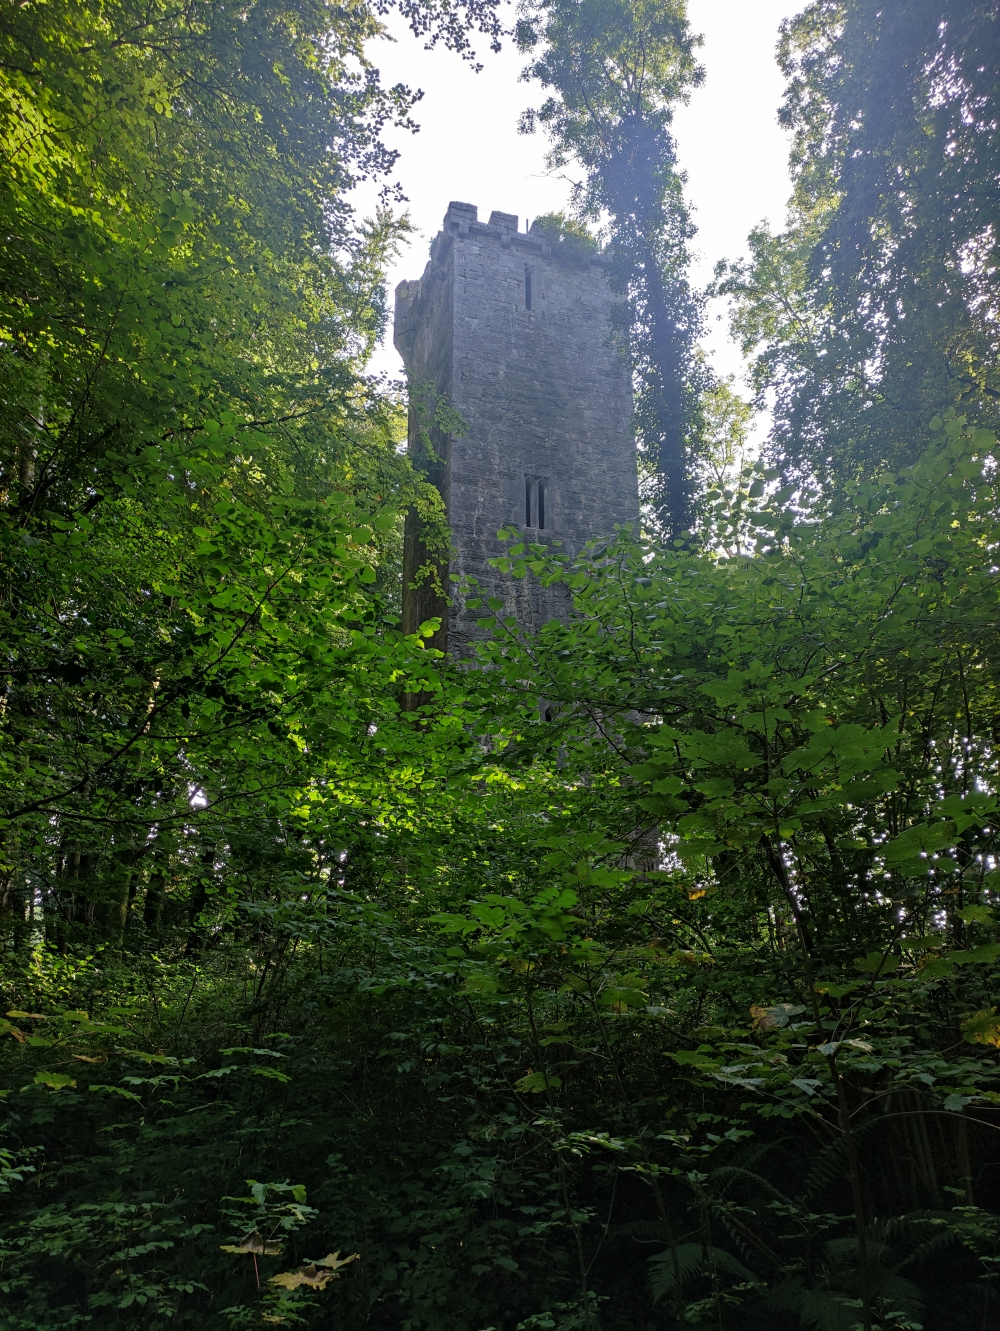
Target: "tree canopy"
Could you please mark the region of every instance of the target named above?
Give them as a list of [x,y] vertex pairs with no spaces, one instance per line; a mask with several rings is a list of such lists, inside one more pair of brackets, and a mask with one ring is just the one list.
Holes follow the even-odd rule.
[[576,163],[586,174],[575,186],[574,201],[580,217],[605,223],[613,288],[622,298],[617,310],[619,332],[634,375],[637,437],[645,472],[647,500],[665,530],[677,537],[693,524],[695,460],[698,456],[698,403],[709,376],[694,350],[701,330],[701,303],[688,282],[688,241],[694,235],[669,127],[675,107],[704,76],[693,55],[698,41],[689,31],[684,4],[625,0],[557,0],[540,3],[522,3],[516,34],[519,49],[533,56],[524,75],[553,90],[540,108],[523,114],[522,133],[542,126],[551,139],[550,163],[554,168]]
[[[0,614],[3,650],[0,768],[0,1290],[2,1330],[298,1327],[425,1331],[643,1331],[662,1328],[959,1331],[996,1322],[1000,1204],[997,648],[1000,447],[992,413],[996,150],[990,5],[894,12],[818,2],[787,26],[782,44],[797,175],[791,227],[722,279],[778,409],[770,456],[738,456],[749,408],[706,374],[697,349],[700,301],[685,276],[690,227],[669,129],[672,108],[699,76],[681,5],[557,3],[522,10],[516,38],[549,97],[538,113],[558,160],[585,170],[573,212],[538,222],[567,247],[609,242],[638,405],[636,425],[649,496],[641,526],[600,535],[579,554],[509,531],[505,570],[564,587],[574,612],[528,636],[500,602],[478,606],[485,635],[474,664],[457,667],[400,624],[403,512],[441,507],[401,450],[404,404],[365,370],[385,318],[384,266],[406,218],[353,214],[351,182],[392,167],[380,131],[409,119],[416,93],[382,86],[365,53],[382,11],[360,5],[56,4],[7,6],[1,27]],[[404,3],[414,34],[472,60],[475,35],[502,36],[494,7]]]
[[866,0],[819,0],[785,25],[778,55],[788,83],[782,118],[793,134],[792,164],[796,182],[788,231],[773,237],[764,227],[752,235],[752,263],[723,270],[722,290],[736,296],[734,326],[747,352],[757,351],[758,388],[774,387],[777,397],[775,446],[788,465],[852,475],[915,459],[915,440],[932,415],[951,406],[995,425],[1000,388],[997,378],[997,92],[994,53],[1000,40],[1000,9],[990,3],[875,5]]

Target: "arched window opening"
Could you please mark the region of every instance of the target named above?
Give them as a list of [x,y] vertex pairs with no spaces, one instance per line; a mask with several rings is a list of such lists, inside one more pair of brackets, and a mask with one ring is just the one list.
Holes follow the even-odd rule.
[[530,311],[532,308],[532,300],[533,296],[532,283],[533,274],[530,268],[525,266],[525,308]]

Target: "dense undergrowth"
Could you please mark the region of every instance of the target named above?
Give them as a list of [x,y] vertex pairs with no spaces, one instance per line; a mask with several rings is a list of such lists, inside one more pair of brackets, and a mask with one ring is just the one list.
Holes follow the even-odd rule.
[[[498,616],[479,671],[444,681],[423,713],[400,713],[377,732],[388,769],[392,726],[419,731],[421,758],[375,782],[312,787],[295,809],[187,825],[171,847],[172,882],[138,881],[122,933],[95,948],[50,943],[27,923],[8,970],[11,1197],[19,1219],[6,1233],[5,1274],[18,1325],[72,1325],[84,1308],[115,1324],[306,1317],[331,1325],[478,1327],[537,1323],[632,1326],[664,1314],[697,1322],[853,1325],[864,1285],[881,1325],[969,1326],[994,1314],[996,1126],[993,738],[969,723],[993,712],[995,580],[989,557],[994,499],[993,436],[952,421],[913,472],[861,488],[844,503],[751,499],[748,487],[717,500],[715,555],[647,548],[627,534],[575,563],[512,544],[514,571],[570,581],[579,615],[526,643]],[[205,902],[192,930],[188,886],[196,871]],[[313,1263],[335,1253],[360,1256],[339,1274]],[[163,898],[155,917],[140,909],[155,889]]]

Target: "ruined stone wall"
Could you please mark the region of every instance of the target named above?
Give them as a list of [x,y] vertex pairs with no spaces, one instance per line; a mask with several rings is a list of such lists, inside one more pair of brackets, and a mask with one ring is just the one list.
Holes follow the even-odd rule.
[[[636,519],[638,512],[636,453],[631,431],[632,406],[627,367],[610,342],[611,298],[602,257],[584,249],[548,244],[544,235],[518,232],[516,216],[493,212],[488,225],[478,222],[475,206],[451,203],[422,279],[400,284],[396,294],[395,343],[404,359],[412,390],[410,450],[442,493],[452,534],[451,605],[444,604],[427,585],[404,594],[404,625],[410,631],[431,614],[441,614],[447,625],[434,644],[461,656],[481,633],[475,622],[485,612],[465,609],[460,588],[465,579],[476,577],[484,595],[501,596],[506,610],[531,629],[568,611],[565,593],[500,575],[488,565],[508,548],[495,537],[499,527],[517,526],[529,541],[559,542],[573,553],[594,537],[613,535],[615,525]],[[412,514],[407,529],[404,577],[407,588],[427,558],[419,523]],[[434,402],[445,401],[463,418],[465,434],[448,433],[432,424]]]

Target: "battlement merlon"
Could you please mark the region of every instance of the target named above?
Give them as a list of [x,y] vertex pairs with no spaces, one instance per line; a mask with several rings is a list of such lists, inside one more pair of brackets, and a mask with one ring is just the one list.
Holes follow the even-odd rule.
[[422,278],[402,282],[396,287],[393,342],[408,368],[412,358],[416,331],[420,321],[420,301],[423,285],[432,266],[445,260],[447,250],[454,238],[478,238],[497,242],[502,250],[514,248],[527,255],[576,267],[585,266],[606,267],[611,263],[608,255],[571,244],[552,244],[550,233],[536,231],[534,226],[523,232],[518,230],[519,216],[496,210],[492,211],[488,222],[478,221],[478,206],[453,200],[448,206],[442,226],[431,244],[431,256]]
[[401,281],[396,287],[395,296],[393,343],[408,370],[411,364],[418,325],[418,306],[421,289],[421,279]]

